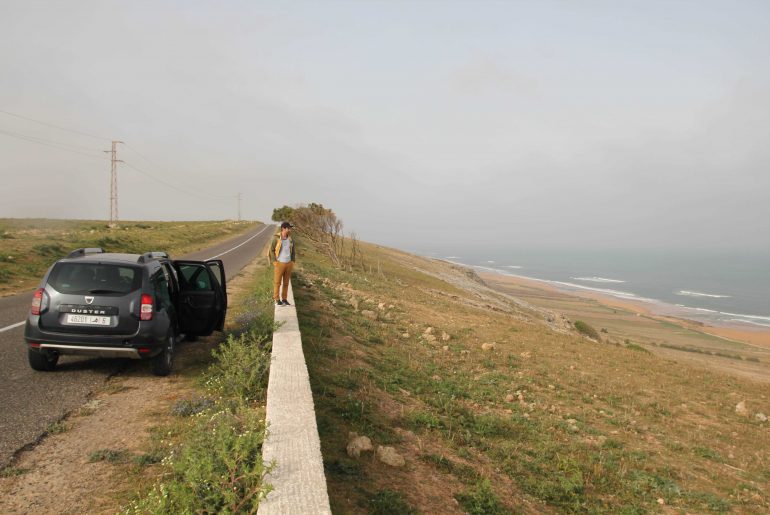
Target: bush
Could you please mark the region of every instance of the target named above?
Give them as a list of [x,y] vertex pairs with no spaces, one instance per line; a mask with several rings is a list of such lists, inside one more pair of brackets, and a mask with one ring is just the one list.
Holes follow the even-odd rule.
[[482,480],[475,485],[472,489],[460,494],[456,494],[455,497],[465,511],[472,515],[501,515],[510,513],[510,511],[505,507],[494,493],[488,480]]
[[128,508],[127,513],[255,513],[259,503],[272,488],[262,480],[271,467],[265,467],[262,458],[262,445],[265,434],[265,426],[261,413],[251,410],[243,410],[235,414],[225,410],[200,420],[191,441],[176,455],[166,459],[171,465],[171,477],[158,486],[145,498],[135,502]]
[[226,342],[212,352],[215,361],[204,374],[204,383],[206,388],[224,398],[232,398],[244,401],[252,401],[264,398],[269,370],[271,353],[271,345],[263,343],[267,340],[268,335],[256,335],[251,332],[237,336],[229,335]]
[[384,489],[376,493],[374,497],[370,501],[370,509],[369,513],[373,515],[385,515],[398,514],[409,515],[418,513],[417,510],[408,504],[400,493],[388,489]]
[[594,339],[599,340],[600,338],[599,334],[596,329],[591,326],[585,322],[580,320],[576,320],[574,324],[575,327],[578,332],[584,335]]

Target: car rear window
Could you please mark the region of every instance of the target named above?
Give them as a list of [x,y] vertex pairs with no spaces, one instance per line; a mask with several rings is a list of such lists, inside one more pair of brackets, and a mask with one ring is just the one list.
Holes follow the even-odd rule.
[[141,269],[135,267],[98,263],[58,263],[51,272],[48,283],[59,292],[67,294],[84,294],[88,293],[101,294],[117,293],[124,294],[141,288]]

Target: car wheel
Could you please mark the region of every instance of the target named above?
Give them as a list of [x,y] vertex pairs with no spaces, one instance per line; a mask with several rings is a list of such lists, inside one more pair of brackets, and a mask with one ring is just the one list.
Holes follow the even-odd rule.
[[166,376],[170,374],[172,369],[175,343],[175,335],[169,335],[167,339],[166,345],[161,353],[151,359],[151,368],[154,375],[161,376]]
[[50,351],[36,351],[28,348],[28,360],[31,368],[37,371],[53,371],[58,361],[59,355],[58,353]]

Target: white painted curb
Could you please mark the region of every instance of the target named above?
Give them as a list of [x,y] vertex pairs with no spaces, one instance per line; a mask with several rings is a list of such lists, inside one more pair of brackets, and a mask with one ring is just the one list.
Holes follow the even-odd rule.
[[273,485],[273,491],[259,504],[258,515],[287,514],[331,514],[309,377],[304,357],[292,287],[290,282],[288,299],[292,306],[275,307],[275,321],[282,325],[273,333],[272,356],[267,393],[266,417],[268,425],[268,435],[263,447],[263,458],[266,465],[275,459],[275,469],[264,480]]

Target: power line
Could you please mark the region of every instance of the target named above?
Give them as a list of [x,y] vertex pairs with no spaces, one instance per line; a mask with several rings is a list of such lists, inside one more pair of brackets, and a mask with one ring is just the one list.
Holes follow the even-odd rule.
[[82,155],[88,157],[103,160],[106,159],[100,155],[88,154],[77,149],[91,150],[84,147],[78,147],[54,141],[35,137],[0,129],[0,133],[10,137],[29,142],[49,147],[67,151]]
[[135,166],[128,162],[124,162],[125,165],[142,174],[170,188],[190,196],[219,200],[230,200],[232,197],[225,197],[208,194],[190,189],[181,189],[179,186],[164,180],[142,169]]
[[103,140],[109,140],[111,139],[91,134],[77,130],[64,127],[35,119],[21,115],[13,113],[0,109],[0,113],[10,116],[22,119],[64,131],[69,132],[96,139]]

